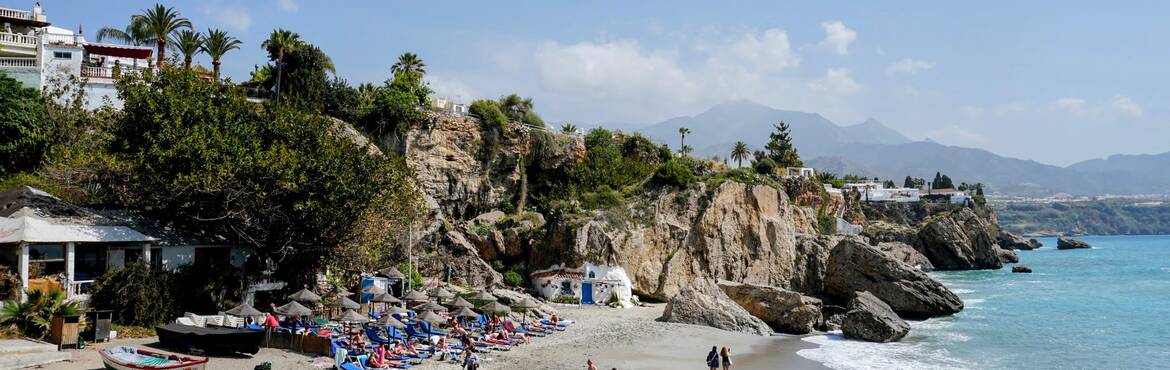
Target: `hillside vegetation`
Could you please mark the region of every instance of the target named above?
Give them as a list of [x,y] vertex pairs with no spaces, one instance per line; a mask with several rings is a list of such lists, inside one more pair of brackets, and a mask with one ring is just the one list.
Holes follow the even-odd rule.
[[1002,227],[1011,232],[1029,235],[1077,234],[1084,235],[1121,235],[1166,234],[1170,233],[1170,203],[1128,199],[1113,199],[1088,201],[1048,203],[1015,203],[995,205],[999,212],[999,222]]

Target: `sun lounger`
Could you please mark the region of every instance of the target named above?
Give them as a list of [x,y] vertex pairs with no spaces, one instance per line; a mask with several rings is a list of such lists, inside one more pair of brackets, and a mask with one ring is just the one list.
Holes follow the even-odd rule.
[[393,327],[387,327],[386,329],[388,337],[391,338],[401,340],[405,340],[410,339],[408,335],[398,332],[397,328]]
[[204,327],[206,326],[206,321],[204,317],[187,312],[188,313],[184,313],[184,317],[189,319],[192,323],[193,326]]
[[391,345],[395,343],[395,341],[388,339],[384,337],[380,334],[378,329],[374,328],[366,328],[365,332],[367,336],[371,341],[384,344],[389,344]]
[[205,321],[205,326],[223,326],[224,320],[224,316],[218,315],[208,315],[203,317]]
[[445,336],[449,333],[448,332],[436,329],[429,323],[424,322],[419,323],[421,330],[426,332],[432,335]]
[[195,324],[190,318],[184,317],[180,317],[175,320],[175,323],[183,325],[191,326],[195,326]]
[[429,338],[429,335],[416,331],[414,327],[410,325],[407,325],[405,329],[408,336],[413,337],[426,339]]

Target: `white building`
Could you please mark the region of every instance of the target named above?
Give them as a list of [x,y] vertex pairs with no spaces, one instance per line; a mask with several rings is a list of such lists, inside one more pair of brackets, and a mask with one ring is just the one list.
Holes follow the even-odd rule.
[[844,185],[844,189],[850,191],[857,191],[861,196],[861,201],[878,202],[916,202],[920,201],[920,193],[919,189],[913,188],[884,188],[882,184],[877,182],[866,182],[864,183],[848,183]]
[[811,179],[816,177],[816,173],[813,168],[803,167],[786,167],[785,173],[783,177],[788,178],[798,178]]
[[468,114],[468,107],[464,104],[455,102],[446,98],[436,98],[432,100],[432,108],[438,111],[450,114],[460,115],[464,115]]
[[122,218],[103,215],[95,211],[72,205],[46,192],[26,186],[18,186],[0,193],[0,265],[20,275],[22,295],[26,289],[63,290],[74,300],[86,300],[95,278],[110,269],[118,268],[130,263],[149,263],[157,267],[172,270],[184,265],[225,266],[243,267],[248,256],[243,248],[207,238],[198,239],[157,228],[152,228],[146,223],[134,223]]
[[113,83],[123,74],[138,73],[151,66],[154,49],[147,47],[139,47],[87,42],[79,29],[77,33],[67,29],[51,26],[42,8],[37,4],[29,11],[0,7],[0,71],[28,87],[40,90],[57,81],[64,81],[71,76],[86,81],[87,107],[94,110],[108,101],[116,106],[120,106]]
[[920,191],[922,198],[930,201],[957,204],[963,204],[965,205],[972,200],[965,192],[957,190],[953,188],[947,188],[943,189],[924,189]]
[[533,284],[542,297],[550,301],[556,302],[566,297],[576,298],[583,304],[607,304],[614,302],[624,307],[632,306],[631,300],[632,294],[632,283],[622,266],[613,266],[595,265],[587,263],[583,266],[578,268],[569,268],[563,264],[544,270],[533,272],[531,276]]

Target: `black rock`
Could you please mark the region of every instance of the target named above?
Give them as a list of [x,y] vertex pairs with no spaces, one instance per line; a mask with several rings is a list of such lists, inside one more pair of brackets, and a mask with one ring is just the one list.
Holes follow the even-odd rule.
[[1021,265],[1017,265],[1012,267],[1012,273],[1032,273],[1033,271],[1029,267]]
[[1089,244],[1081,240],[1063,237],[1059,237],[1057,241],[1057,248],[1061,250],[1072,249],[1086,249],[1093,247]]

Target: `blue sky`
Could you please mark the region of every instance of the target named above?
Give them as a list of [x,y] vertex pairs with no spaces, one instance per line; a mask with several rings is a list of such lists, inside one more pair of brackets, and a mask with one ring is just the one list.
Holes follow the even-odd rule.
[[[988,149],[999,154],[1061,165],[1116,153],[1156,153],[1170,151],[1170,124],[1167,118],[1170,50],[1163,43],[1170,30],[1168,2],[1136,1],[1121,5],[1072,1],[990,1],[942,4],[926,1],[845,2],[822,1],[805,3],[761,1],[474,2],[340,1],[281,0],[168,2],[201,28],[226,28],[245,42],[243,50],[227,55],[224,72],[236,80],[245,80],[255,64],[266,62],[259,44],[274,27],[290,28],[332,55],[340,76],[352,82],[380,82],[388,76],[388,67],[402,51],[415,51],[426,61],[432,87],[441,95],[464,101],[514,92],[534,97],[538,112],[553,121],[652,123],[675,116],[695,114],[721,101],[744,98],[778,108],[817,112],[842,125],[858,123],[871,116],[915,139],[929,138],[943,143]],[[90,36],[101,26],[124,27],[130,15],[154,3],[141,1],[92,2],[43,0],[50,22],[71,29],[82,23]],[[32,1],[5,1],[3,7],[31,8]]]

